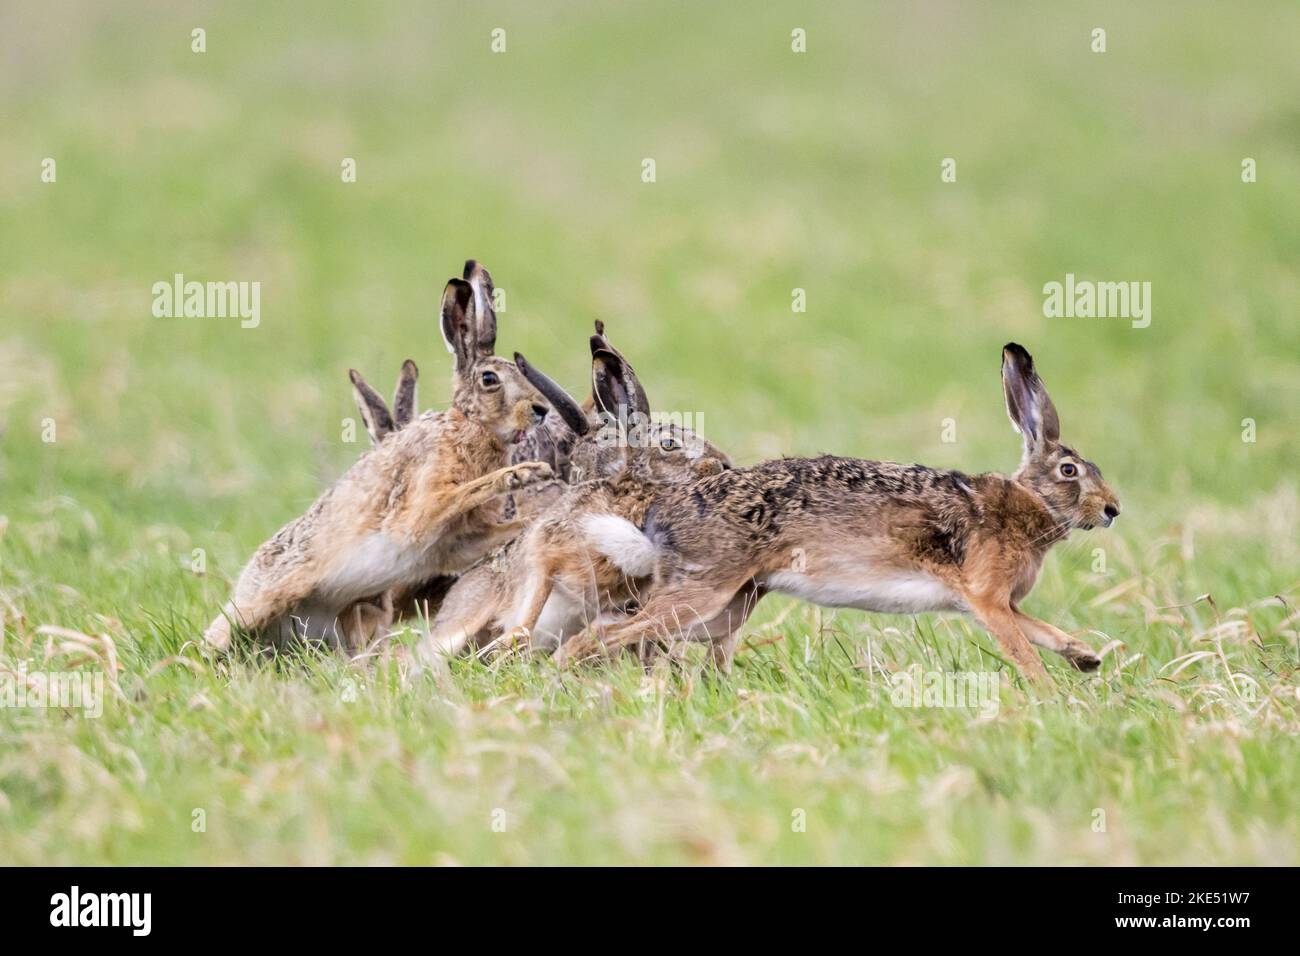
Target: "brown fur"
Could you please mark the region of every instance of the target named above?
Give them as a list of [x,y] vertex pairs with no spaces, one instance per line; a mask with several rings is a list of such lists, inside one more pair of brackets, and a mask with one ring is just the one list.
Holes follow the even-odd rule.
[[1012,343],[1004,349],[1004,385],[1009,416],[1025,438],[1025,455],[1015,475],[967,475],[920,466],[829,457],[770,461],[748,469],[732,470],[665,492],[653,509],[645,530],[661,555],[648,601],[636,616],[599,634],[584,634],[561,649],[560,658],[570,660],[620,646],[639,646],[674,635],[711,641],[719,664],[728,666],[736,631],[759,598],[770,590],[780,590],[830,605],[909,613],[930,610],[969,611],[989,630],[1022,674],[1044,680],[1045,672],[1030,643],[1054,649],[1084,671],[1096,668],[1100,661],[1087,644],[1023,613],[1018,604],[1033,587],[1046,552],[1073,529],[1108,524],[1119,513],[1117,500],[1094,466],[1060,443],[1058,417],[1026,351]]
[[[507,465],[510,447],[547,412],[542,389],[560,400],[555,388],[516,354],[515,363],[494,356],[495,316],[488,326],[475,301],[483,298],[474,283],[453,279],[444,293],[441,322],[445,339],[455,358],[453,406],[443,413],[428,412],[396,431],[381,415],[367,416],[367,428],[377,443],[301,516],[288,524],[258,549],[239,577],[232,600],[205,631],[205,642],[217,652],[228,649],[234,625],[278,644],[295,637],[322,639],[333,645],[352,642],[353,629],[378,626],[366,611],[350,607],[359,600],[442,574],[459,572],[518,531],[523,522],[496,524],[475,513],[481,506],[530,484],[551,478],[551,468],[542,462]],[[414,412],[414,365],[404,372],[397,396],[399,419]],[[356,373],[352,376],[363,411],[375,404]],[[486,272],[471,261],[465,273],[483,284]],[[579,415],[576,404],[569,400],[566,415]]]
[[[605,419],[571,448],[571,473],[576,483],[517,539],[461,577],[449,592],[418,651],[422,663],[435,663],[475,639],[481,643],[507,632],[531,639],[548,600],[556,594],[555,633],[540,636],[558,643],[575,624],[578,628],[600,616],[621,613],[636,596],[637,579],[593,548],[582,522],[592,515],[615,516],[639,527],[662,488],[730,467],[726,455],[687,430],[664,423],[648,423],[649,403],[629,363],[609,344],[599,323],[591,342],[593,357],[593,408],[599,408]],[[624,406],[623,421],[629,418],[628,402],[641,427],[633,446],[620,428],[619,405]]]

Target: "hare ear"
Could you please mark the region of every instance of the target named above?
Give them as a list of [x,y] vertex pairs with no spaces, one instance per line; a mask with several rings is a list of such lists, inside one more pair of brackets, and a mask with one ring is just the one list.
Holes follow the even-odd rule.
[[597,405],[603,412],[616,417],[620,417],[620,406],[627,409],[627,413],[637,413],[648,418],[650,411],[648,399],[631,367],[619,353],[607,345],[603,337],[593,336],[591,342],[593,356],[592,361],[593,393]]
[[485,357],[493,355],[497,333],[497,323],[494,305],[494,288],[490,273],[479,263],[472,259],[465,262],[463,278],[470,283],[474,291],[477,320],[477,349],[480,356]]
[[1014,427],[1024,438],[1026,454],[1040,451],[1046,444],[1058,442],[1060,436],[1059,419],[1053,403],[1042,381],[1035,370],[1032,357],[1023,347],[1015,343],[1009,343],[1003,348],[1002,363],[1002,377],[1007,411]]
[[443,294],[440,323],[442,334],[448,350],[455,357],[455,368],[458,373],[472,366],[476,352],[476,328],[474,294],[473,289],[468,282],[454,278],[449,280]]
[[[605,335],[605,326],[603,321],[598,319],[594,321],[595,334],[589,338],[590,349],[593,359],[603,350],[614,354],[618,354]],[[593,360],[593,384],[592,391],[585,403],[593,408],[599,408],[599,401],[596,390],[597,371]]]
[[373,444],[378,445],[394,428],[394,423],[384,399],[369,385],[355,369],[350,369],[348,373],[353,386],[353,393],[367,430]]
[[590,428],[590,424],[577,402],[562,388],[550,378],[530,364],[522,354],[515,352],[514,356],[515,364],[525,379],[545,397],[551,406],[573,432],[580,436],[585,435]]
[[598,319],[595,323],[595,334],[590,339],[590,346],[593,358],[593,397],[596,403],[615,416],[619,404],[625,405],[629,410],[648,417],[651,411],[648,398],[631,365],[611,343],[605,333],[604,323]]
[[417,404],[417,391],[418,369],[414,362],[408,359],[402,365],[393,399],[393,415],[395,428],[400,428],[410,423],[415,416]]

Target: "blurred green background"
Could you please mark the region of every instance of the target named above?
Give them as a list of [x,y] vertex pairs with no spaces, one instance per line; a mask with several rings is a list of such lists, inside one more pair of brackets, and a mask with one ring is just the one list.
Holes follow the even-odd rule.
[[[342,421],[356,418],[345,372],[355,366],[387,392],[403,358],[420,363],[422,406],[445,404],[450,363],[435,328],[440,289],[469,256],[485,262],[506,294],[499,348],[520,351],[578,393],[586,388],[590,324],[602,318],[661,409],[703,414],[704,432],[741,462],[822,451],[981,470],[1014,468],[1020,453],[1001,406],[999,347],[1016,339],[1032,351],[1061,412],[1065,438],[1103,468],[1126,506],[1115,532],[1076,537],[1050,559],[1037,609],[1067,627],[1100,626],[1079,603],[1107,586],[1085,578],[1093,547],[1107,547],[1136,575],[1178,558],[1171,579],[1109,622],[1140,643],[1142,610],[1211,591],[1223,608],[1294,592],[1300,573],[1296,435],[1300,420],[1300,98],[1300,7],[1294,4],[634,3],[324,4],[9,2],[0,7],[0,585],[8,619],[94,630],[114,620],[143,670],[199,630],[256,544],[302,509],[367,446],[342,440]],[[242,330],[237,319],[153,318],[151,286],[180,272],[189,280],[261,282],[261,326]],[[1120,318],[1044,318],[1042,286],[1070,274],[1097,281],[1150,281],[1154,320],[1143,330]],[[57,160],[57,183],[40,181],[43,158]],[[940,162],[956,159],[957,182],[941,183]],[[191,574],[194,548],[206,552],[207,575]],[[807,53],[791,52],[792,29],[806,30]],[[1243,158],[1257,161],[1258,182],[1242,183]],[[792,289],[806,289],[807,312],[791,312]],[[1093,28],[1106,29],[1106,53],[1091,52]],[[355,158],[357,182],[341,182],[340,163]],[[206,30],[206,53],[191,52],[193,28]],[[656,182],[642,182],[642,159],[656,160]],[[493,29],[505,29],[506,52],[491,51]],[[1242,441],[1243,418],[1256,422],[1257,441]],[[944,419],[956,421],[956,442],[941,441]]]
[[[3,12],[3,391],[5,483],[19,503],[32,493],[111,503],[115,518],[238,537],[240,554],[312,497],[360,451],[340,442],[340,419],[355,416],[345,375],[351,365],[386,386],[405,356],[421,362],[425,404],[445,402],[448,364],[434,325],[441,285],[470,256],[485,261],[508,294],[500,345],[524,351],[577,391],[586,383],[585,335],[598,316],[641,371],[657,406],[703,413],[707,432],[742,460],[824,451],[983,470],[1014,467],[1017,448],[999,405],[998,347],[1013,338],[1033,350],[1062,411],[1066,435],[1113,476],[1133,520],[1155,529],[1203,501],[1243,507],[1291,479],[1300,392],[1299,259],[1300,11],[1290,4],[1220,7],[1075,5],[1069,10],[1010,5],[591,4],[372,5],[16,4]],[[1041,287],[1065,276],[1153,283],[1153,324],[1140,330],[1121,319],[1045,319]],[[151,284],[179,272],[189,279],[261,281],[263,322],[151,317]],[[40,160],[57,159],[58,183],[40,183]],[[1240,161],[1256,158],[1260,181],[1242,184]],[[56,419],[58,442],[42,446],[39,422]],[[1107,53],[1090,52],[1092,27],[1107,29]],[[940,182],[942,158],[957,160],[957,183]],[[808,53],[791,52],[792,28],[807,30]],[[341,182],[342,158],[357,159],[358,182]],[[207,30],[207,53],[190,52],[193,27]],[[807,313],[791,312],[793,288],[806,289]],[[1258,442],[1240,441],[1245,417],[1258,422]],[[506,29],[506,53],[490,51],[493,28]],[[959,441],[941,442],[941,420],[952,417]],[[657,182],[640,181],[644,157],[656,160]]]

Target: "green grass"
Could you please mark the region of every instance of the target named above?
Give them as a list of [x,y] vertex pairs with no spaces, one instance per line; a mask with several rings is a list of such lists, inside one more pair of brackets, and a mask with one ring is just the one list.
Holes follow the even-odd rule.
[[[269,9],[264,5],[59,4],[18,1],[0,14],[0,599],[0,668],[110,670],[104,715],[0,707],[0,860],[17,863],[1299,863],[1300,494],[1297,479],[1300,215],[1299,11],[1291,4],[1033,5],[691,4],[506,4]],[[1026,608],[1109,650],[1100,677],[1080,677],[1049,660],[1061,693],[1035,701],[1006,677],[996,715],[892,703],[892,673],[1002,670],[989,638],[963,619],[823,612],[771,597],[752,621],[732,680],[705,678],[696,662],[648,676],[630,666],[563,674],[542,662],[459,662],[443,685],[315,656],[206,666],[191,646],[250,552],[348,466],[365,446],[342,441],[349,366],[386,385],[408,355],[423,366],[422,404],[445,403],[447,360],[433,318],[443,282],[473,255],[508,293],[500,338],[578,391],[585,381],[589,325],[602,317],[661,408],[703,414],[706,434],[741,462],[824,451],[980,470],[1013,468],[1018,450],[1000,405],[998,350],[1010,338],[1030,347],[1056,400],[1067,439],[1102,467],[1126,509],[1115,529],[1077,536],[1054,551]],[[191,279],[261,281],[262,325],[241,330],[236,319],[153,319],[150,286],[179,271]],[[1153,323],[1043,317],[1041,287],[1065,276],[1153,283]],[[1108,53],[1088,51],[1094,26],[1108,29]],[[793,27],[808,30],[808,54],[789,52]],[[358,183],[339,182],[342,158],[358,159]],[[505,26],[509,51],[491,54],[488,33]],[[189,52],[193,27],[206,27],[208,53]],[[1258,183],[1241,183],[1242,157],[1257,159]],[[940,183],[942,158],[958,160],[957,183]],[[807,289],[808,312],[791,314],[793,288]],[[657,160],[657,183],[640,182],[642,158]],[[57,183],[39,181],[45,156],[57,159]]]

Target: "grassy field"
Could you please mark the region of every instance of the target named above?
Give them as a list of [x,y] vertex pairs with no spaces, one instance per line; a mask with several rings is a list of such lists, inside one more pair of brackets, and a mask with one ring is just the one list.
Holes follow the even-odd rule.
[[[1300,9],[1292,3],[1109,5],[567,3],[454,5],[68,4],[15,0],[0,14],[0,673],[76,670],[107,675],[102,717],[65,709],[0,707],[0,861],[12,863],[784,863],[1299,864],[1300,462],[1300,230]],[[697,664],[648,676],[630,666],[561,673],[547,663],[461,661],[443,685],[319,656],[207,666],[192,645],[253,548],[304,507],[366,448],[345,376],[351,365],[386,387],[408,355],[423,367],[422,404],[444,404],[449,363],[434,323],[441,286],[471,255],[487,263],[507,297],[500,337],[578,392],[587,380],[586,334],[597,317],[637,367],[657,407],[704,416],[704,432],[741,462],[824,451],[978,470],[1013,469],[1020,451],[1001,407],[999,349],[1010,338],[1031,349],[1060,409],[1065,438],[1100,465],[1125,504],[1115,529],[1077,535],[1052,553],[1026,609],[1108,650],[1100,676],[1082,677],[1049,660],[1060,693],[1036,701],[1005,674],[993,716],[967,708],[899,705],[896,673],[1004,672],[990,638],[963,618],[830,612],[771,597],[751,622],[731,681],[704,680]],[[154,318],[151,285],[179,273],[188,279],[261,282],[260,324],[244,329],[237,318]],[[1042,287],[1067,276],[1152,283],[1152,320],[1045,317]],[[191,52],[193,28],[206,29],[206,53]],[[1091,52],[1093,28],[1106,28],[1106,52]],[[806,30],[807,53],[791,51],[793,29]]]

